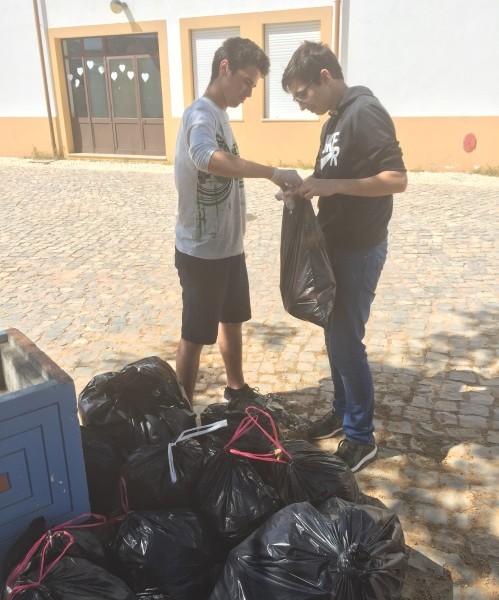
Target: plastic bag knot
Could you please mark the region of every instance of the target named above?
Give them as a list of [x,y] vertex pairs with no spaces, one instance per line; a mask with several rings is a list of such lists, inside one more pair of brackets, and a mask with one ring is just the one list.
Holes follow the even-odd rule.
[[364,572],[366,568],[366,564],[370,558],[370,552],[362,543],[354,543],[341,552],[338,558],[337,565],[339,573],[358,576]]

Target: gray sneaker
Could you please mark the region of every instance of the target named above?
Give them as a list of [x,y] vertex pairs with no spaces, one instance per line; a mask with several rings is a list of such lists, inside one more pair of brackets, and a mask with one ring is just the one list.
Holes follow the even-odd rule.
[[336,414],[334,410],[331,410],[322,417],[312,423],[308,430],[308,438],[317,440],[329,438],[341,433],[342,431],[343,419]]
[[252,388],[245,383],[243,387],[239,389],[234,389],[227,386],[224,390],[224,397],[222,402],[229,402],[233,400],[240,400],[247,401],[256,400],[262,396],[258,393],[258,388]]
[[338,448],[335,454],[343,460],[350,468],[352,472],[356,472],[365,464],[376,456],[377,450],[377,446],[374,444],[362,444],[349,439],[345,439],[340,441]]

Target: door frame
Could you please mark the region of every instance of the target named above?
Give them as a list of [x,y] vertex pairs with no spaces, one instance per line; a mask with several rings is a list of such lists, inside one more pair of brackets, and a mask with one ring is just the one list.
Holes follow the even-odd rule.
[[[169,66],[166,21],[161,20],[126,23],[57,28],[48,28],[49,53],[54,83],[55,104],[57,109],[56,129],[60,148],[65,157],[72,156],[78,157],[74,152],[74,143],[71,122],[71,114],[65,78],[64,58],[61,43],[63,39],[101,36],[101,37],[142,33],[156,33],[158,38],[158,48],[160,64],[163,116],[163,121],[166,155],[159,158],[172,161],[175,144],[176,133],[179,120],[172,117]],[[113,155],[96,155],[104,157],[113,157]]]

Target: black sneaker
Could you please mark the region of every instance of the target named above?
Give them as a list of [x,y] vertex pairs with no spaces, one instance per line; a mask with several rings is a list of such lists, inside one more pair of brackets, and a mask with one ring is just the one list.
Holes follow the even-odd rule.
[[315,440],[330,438],[342,432],[343,419],[338,416],[334,410],[331,410],[322,417],[312,423],[308,430],[308,437]]
[[350,468],[352,472],[356,472],[358,470],[366,463],[375,457],[377,450],[377,446],[374,444],[363,444],[347,439],[345,439],[340,441],[338,448],[335,454],[343,460]]
[[227,386],[224,391],[224,396],[223,401],[228,402],[234,400],[241,400],[245,401],[258,399],[262,395],[258,393],[258,389],[249,387],[246,383],[242,388],[238,389],[234,389]]

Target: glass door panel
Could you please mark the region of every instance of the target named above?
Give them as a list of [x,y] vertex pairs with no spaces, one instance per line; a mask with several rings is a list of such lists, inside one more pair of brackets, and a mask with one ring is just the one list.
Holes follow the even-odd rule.
[[158,57],[137,57],[138,80],[140,93],[141,111],[143,118],[163,118],[161,83]]
[[102,58],[84,58],[90,105],[90,112],[92,117],[97,118],[109,118],[109,110],[105,76],[105,66]]
[[137,106],[135,88],[135,80],[136,74],[134,68],[134,61],[130,58],[109,58],[108,61],[114,116],[118,118],[137,118]]
[[71,108],[71,113],[73,118],[84,118],[88,117],[87,101],[85,91],[85,81],[83,65],[81,58],[70,58],[66,60],[66,74],[68,85],[70,92],[69,96]]

